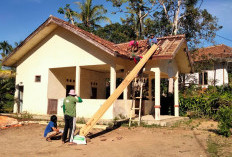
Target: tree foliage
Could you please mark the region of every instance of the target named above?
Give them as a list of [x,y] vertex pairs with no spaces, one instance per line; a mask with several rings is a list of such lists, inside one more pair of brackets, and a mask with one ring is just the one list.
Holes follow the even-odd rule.
[[190,48],[197,46],[200,42],[205,41],[209,42],[214,43],[214,39],[218,30],[222,28],[222,27],[217,24],[217,18],[213,16],[205,9],[202,10],[200,7],[201,7],[202,0],[159,0],[159,5],[160,5],[162,9],[161,11],[157,11],[152,15],[153,17],[152,18],[155,22],[150,25],[150,23],[148,23],[149,28],[150,27],[154,26],[154,27],[158,25],[160,29],[161,30],[157,31],[161,36],[168,35],[185,34],[186,38],[189,43]]
[[108,11],[102,6],[104,5],[97,5],[93,6],[92,1],[93,0],[87,0],[84,2],[76,2],[74,3],[78,5],[78,10],[80,11],[76,13],[75,16],[77,19],[77,20],[81,21],[81,22],[84,26],[89,28],[90,27],[96,28],[100,27],[99,22],[104,21],[110,23],[111,23],[110,19],[105,16],[102,16]]
[[130,26],[126,25],[122,25],[118,23],[114,23],[114,24],[107,25],[104,27],[100,28],[97,30],[96,30],[95,34],[104,39],[110,41],[114,43],[121,43],[126,42],[135,38],[136,35],[135,34],[133,30]]
[[13,49],[13,48],[7,41],[4,41],[0,42],[0,53],[2,58],[6,57]]
[[[66,4],[66,7],[58,9],[58,13],[66,15],[65,16],[65,18],[67,18],[69,23],[70,22],[78,26],[85,30],[90,31],[92,31],[100,27],[99,23],[103,21],[110,23],[111,23],[110,19],[103,15],[108,11],[102,6],[104,5],[94,5],[93,7],[92,0],[85,0],[87,1],[79,2],[74,2],[78,7],[78,11],[75,11],[70,8],[70,4]],[[79,23],[75,22],[75,18]]]
[[75,16],[76,12],[74,11],[70,8],[70,4],[66,4],[66,5],[63,9],[61,6],[58,10],[58,13],[63,14],[64,14],[64,18],[67,18],[69,23],[70,21],[74,26],[74,20],[73,16]]
[[13,110],[14,100],[15,84],[15,78],[13,77],[9,77],[11,78],[0,78],[0,112],[12,112]]
[[[186,34],[186,38],[191,49],[192,48],[197,47],[199,43],[203,41],[214,43],[214,39],[218,30],[223,28],[217,24],[217,18],[213,16],[205,9],[201,9],[201,5],[203,2],[203,0],[148,0],[106,0],[112,2],[114,7],[120,8],[118,12],[126,14],[126,18],[122,20],[123,24],[131,25],[137,33],[141,37],[147,36],[148,34],[153,33],[157,36],[163,36],[181,34]],[[125,6],[126,11],[122,10]]]
[[[115,14],[118,12],[127,14],[125,19],[121,17],[122,24],[131,25],[137,36],[137,39],[143,39],[144,37],[144,32],[143,34],[144,26],[144,20],[149,14],[150,13],[155,2],[150,0],[106,0],[112,2],[114,7],[117,7],[119,10],[117,12],[113,12],[111,13]],[[123,5],[123,4],[127,4],[126,9],[127,10],[122,9]]]

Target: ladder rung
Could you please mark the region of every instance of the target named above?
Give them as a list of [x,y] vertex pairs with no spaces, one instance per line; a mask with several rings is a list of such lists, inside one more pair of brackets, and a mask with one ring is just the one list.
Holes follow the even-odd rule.
[[134,97],[137,99],[142,99],[142,97]]
[[141,109],[139,108],[133,108],[131,109],[137,110]]

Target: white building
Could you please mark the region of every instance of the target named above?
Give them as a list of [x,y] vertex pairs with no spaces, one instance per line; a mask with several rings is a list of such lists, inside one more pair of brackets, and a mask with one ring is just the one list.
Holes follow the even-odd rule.
[[[98,109],[108,97],[115,90],[117,77],[123,79],[136,65],[130,57],[130,52],[127,51],[128,43],[116,44],[105,40],[91,33],[85,31],[75,26],[56,17],[51,16],[31,34],[10,54],[3,60],[3,65],[16,67],[16,90],[15,97],[19,99],[14,108],[14,112],[19,112],[26,111],[33,114],[52,114],[63,115],[61,106],[63,100],[70,89],[74,88],[79,96],[83,99],[83,103],[77,103],[77,116],[81,117],[90,118]],[[179,116],[178,93],[178,73],[190,73],[191,67],[188,56],[186,53],[187,47],[186,41],[184,35],[177,35],[158,38],[159,43],[162,49],[158,55],[153,55],[146,64],[144,73],[149,82],[148,100],[144,101],[143,114],[155,114],[156,119],[160,120],[160,108],[162,105],[160,102],[160,78],[174,78],[175,90],[175,116]],[[123,93],[122,99],[116,100],[112,106],[107,111],[102,118],[105,119],[112,119],[116,116],[121,115],[128,117],[132,101],[130,98],[131,88],[128,86]],[[139,41],[139,50],[138,54],[144,53],[146,49],[146,41]],[[151,79],[155,79],[155,93],[152,93]],[[153,110],[156,112],[151,112]]]
[[218,86],[226,85],[229,83],[229,79],[228,75],[232,72],[232,48],[228,46],[222,44],[220,45],[212,46],[204,48],[199,49],[194,55],[193,57],[194,63],[203,62],[210,62],[207,64],[202,64],[202,66],[206,65],[205,66],[201,72],[196,72],[192,74],[187,74],[185,80],[186,85],[190,84],[194,84],[204,87],[202,88],[206,88],[209,86],[207,85]]

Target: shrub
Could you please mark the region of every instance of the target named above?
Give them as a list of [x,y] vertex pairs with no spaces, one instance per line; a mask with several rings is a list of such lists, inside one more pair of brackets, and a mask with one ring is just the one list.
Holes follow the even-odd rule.
[[232,127],[232,108],[231,106],[227,106],[223,105],[225,106],[221,106],[217,113],[217,117],[219,124],[218,126],[219,132],[221,135],[228,137],[231,135],[231,131],[230,130]]
[[209,86],[209,88],[204,91],[197,88],[192,88],[190,89],[194,91],[193,92],[192,94],[188,94],[191,93],[190,91],[186,92],[185,90],[182,94],[181,93],[179,98],[180,108],[180,115],[182,116],[186,116],[188,112],[190,117],[206,117],[216,119],[214,118],[218,118],[215,116],[220,106],[232,106],[232,94],[231,96],[232,89],[229,87],[217,87]]
[[0,78],[0,112],[13,112],[14,99],[15,83],[15,79],[13,78]]

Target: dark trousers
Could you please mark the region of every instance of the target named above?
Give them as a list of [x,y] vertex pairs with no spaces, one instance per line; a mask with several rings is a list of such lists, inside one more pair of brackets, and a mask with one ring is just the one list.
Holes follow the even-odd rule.
[[73,138],[75,130],[76,124],[76,117],[72,117],[68,115],[65,115],[64,117],[65,123],[63,135],[62,140],[63,141],[65,142],[67,138],[68,130],[69,132],[69,141],[72,142],[73,142]]

